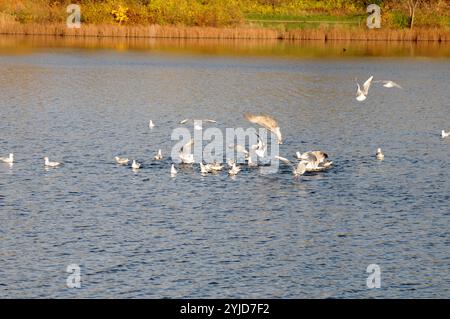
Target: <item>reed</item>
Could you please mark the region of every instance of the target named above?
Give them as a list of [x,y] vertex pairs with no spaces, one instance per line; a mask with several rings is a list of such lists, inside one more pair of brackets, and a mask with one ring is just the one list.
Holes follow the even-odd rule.
[[53,23],[40,24],[32,23],[23,24],[12,21],[0,19],[0,34],[17,35],[43,35],[89,37],[116,37],[139,38],[171,38],[194,39],[272,39],[296,41],[301,40],[317,40],[321,41],[336,40],[393,41],[434,41],[439,42],[450,41],[450,28],[418,28],[413,30],[405,29],[391,29],[387,28],[375,30],[371,30],[361,27],[345,27],[339,26],[292,30],[286,31],[274,29],[242,26],[238,27],[199,27],[160,25],[130,25],[82,24],[81,29],[68,29],[65,24]]

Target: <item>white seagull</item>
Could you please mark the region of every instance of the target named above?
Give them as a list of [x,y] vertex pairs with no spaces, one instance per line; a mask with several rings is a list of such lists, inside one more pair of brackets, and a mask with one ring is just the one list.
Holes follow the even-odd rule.
[[171,176],[175,176],[177,174],[177,170],[175,169],[174,164],[172,164],[170,174],[171,172]]
[[255,150],[256,155],[259,157],[263,158],[267,149],[267,145],[263,143],[263,142],[259,135],[257,134],[256,133],[258,143],[256,144],[251,146],[252,150]]
[[239,166],[235,166],[237,165],[234,163],[233,163],[230,170],[229,170],[228,174],[232,176],[238,175],[236,174],[241,170]]
[[156,126],[155,125],[151,119],[149,122],[149,128],[152,129]]
[[384,155],[381,150],[381,148],[378,148],[376,153],[376,157],[378,160],[382,160],[384,159]]
[[357,85],[357,89],[356,100],[361,102],[362,101],[366,100],[369,90],[371,83],[373,79],[373,76],[372,76],[363,84],[363,88],[361,91],[361,88],[358,82],[357,83],[357,79],[355,79]]
[[383,80],[381,81],[377,81],[375,82],[379,82],[383,83],[383,87],[390,88],[395,88],[393,87],[403,89],[401,86],[393,81],[389,80]]
[[136,162],[136,160],[133,160],[131,167],[135,170],[140,169],[141,165],[140,163]]
[[117,156],[114,157],[116,158],[114,158],[117,164],[124,165],[128,165],[129,161],[129,159],[127,158],[121,158]]
[[244,116],[246,119],[252,123],[257,124],[265,128],[276,135],[278,143],[278,144],[282,144],[282,136],[279,125],[275,119],[267,115],[254,115],[246,113]]
[[[450,136],[450,132],[445,132],[445,130],[442,130],[441,134],[442,138],[445,138]],[[11,153],[10,156],[12,155]]]
[[297,177],[303,175],[306,171],[306,164],[303,160],[298,163],[296,167],[292,162],[287,159],[283,157],[277,156],[274,157],[279,160],[292,167],[292,171],[295,177]]
[[14,154],[12,153],[10,153],[8,157],[0,157],[0,161],[5,163],[12,164],[14,161]]
[[192,138],[189,142],[182,146],[179,155],[181,162],[185,164],[193,164],[194,162],[194,156],[192,153],[192,145],[194,144],[194,140]]
[[307,172],[313,172],[322,171],[327,169],[330,168],[333,163],[332,161],[328,160],[328,154],[322,151],[310,151],[302,154],[300,152],[296,152],[296,158],[299,160],[304,162],[306,169]]
[[61,165],[61,163],[59,162],[53,162],[49,161],[49,158],[48,157],[44,157],[44,166],[49,167],[56,167]]
[[160,149],[159,148],[158,152],[154,157],[155,160],[161,160],[163,158],[162,154],[162,150]]

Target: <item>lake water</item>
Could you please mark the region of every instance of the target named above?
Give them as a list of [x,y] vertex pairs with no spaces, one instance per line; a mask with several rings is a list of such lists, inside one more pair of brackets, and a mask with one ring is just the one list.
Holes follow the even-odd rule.
[[[0,157],[15,152],[15,165],[0,164],[0,297],[79,298],[119,297],[124,298],[269,298],[449,298],[450,138],[440,138],[441,129],[450,130],[450,64],[448,46],[418,50],[380,44],[368,49],[367,44],[335,44],[329,47],[309,45],[241,48],[236,42],[222,50],[205,50],[203,46],[172,44],[137,48],[129,45],[62,45],[3,38],[0,53]],[[152,159],[160,147],[167,156],[175,142],[169,138],[178,121],[188,117],[217,119],[217,128],[254,127],[242,117],[244,112],[272,114],[279,122],[286,141],[280,148],[281,155],[291,158],[295,151],[325,150],[336,165],[331,170],[294,179],[288,167],[282,167],[278,173],[268,175],[244,168],[233,180],[224,172],[215,176],[202,176],[197,168],[177,166],[180,171],[174,179],[169,175],[171,159],[166,156],[160,163]],[[387,89],[375,84],[363,104],[355,101],[355,76],[362,81],[373,74],[375,78],[397,80],[405,89]],[[82,282],[81,289],[66,288],[67,264],[80,265]],[[370,289],[366,287],[367,265],[378,264],[381,270],[381,289]],[[143,162],[143,168],[137,172],[114,163],[114,155],[125,155]],[[47,170],[43,168],[43,155],[64,162],[64,167]],[[374,156],[377,147],[382,147],[386,160],[378,162]],[[157,124],[153,131],[148,128],[150,118]],[[370,58],[363,58],[368,51],[375,52]]]

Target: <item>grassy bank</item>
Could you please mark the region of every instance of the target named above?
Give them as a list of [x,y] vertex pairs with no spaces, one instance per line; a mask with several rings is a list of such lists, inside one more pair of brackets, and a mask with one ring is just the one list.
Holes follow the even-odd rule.
[[290,30],[286,31],[268,28],[243,27],[205,27],[171,26],[152,25],[146,26],[97,25],[85,24],[79,29],[68,29],[65,24],[35,24],[31,23],[25,24],[13,23],[15,24],[0,24],[0,34],[29,35],[48,35],[67,36],[100,37],[173,38],[208,39],[268,39],[291,40],[318,40],[322,41],[341,40],[386,41],[450,41],[450,29],[434,28],[417,28],[412,30],[406,29],[399,30],[389,29],[371,30],[361,27],[327,27]]
[[[382,8],[382,28],[378,30],[368,30],[365,26],[365,1],[355,0],[343,1],[337,0],[156,0],[0,0],[0,34],[77,36],[92,37],[130,37],[175,38],[258,39],[314,40],[370,40],[393,41],[450,41],[450,2],[443,0],[430,0],[419,7],[416,16],[416,28],[410,30],[405,23],[407,16],[405,1],[376,0]],[[67,29],[65,23],[67,17],[66,6],[71,3],[79,3],[81,10],[82,29]]]

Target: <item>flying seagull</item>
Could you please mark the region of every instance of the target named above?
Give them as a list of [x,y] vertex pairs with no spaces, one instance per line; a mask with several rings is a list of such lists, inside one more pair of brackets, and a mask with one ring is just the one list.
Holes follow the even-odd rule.
[[355,79],[357,86],[357,92],[356,97],[357,101],[361,101],[359,102],[366,100],[370,86],[372,82],[373,78],[373,76],[372,76],[363,84],[363,88],[361,91],[361,88],[358,82],[357,83],[357,79]]
[[282,144],[282,136],[279,125],[278,124],[276,120],[271,117],[267,115],[253,115],[245,112],[244,116],[246,119],[252,123],[257,124],[265,128],[276,135],[278,143],[278,144]]
[[389,80],[381,80],[377,81],[372,81],[375,83],[383,83],[383,87],[390,88],[398,88],[402,89],[402,87],[400,85],[393,81]]
[[267,149],[267,145],[263,143],[263,142],[259,135],[257,134],[256,133],[258,143],[254,145],[251,146],[252,149],[255,150],[256,155],[259,157],[263,158]]

